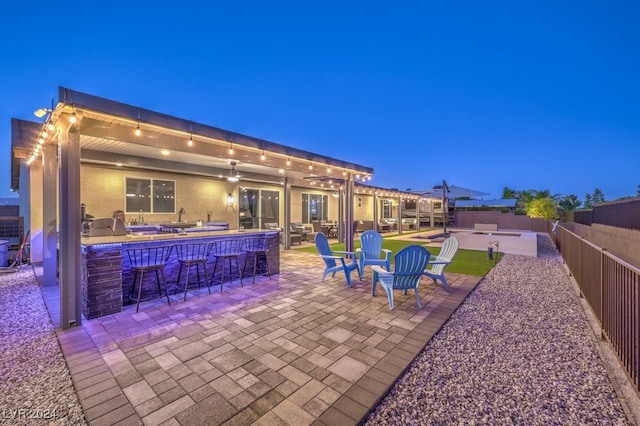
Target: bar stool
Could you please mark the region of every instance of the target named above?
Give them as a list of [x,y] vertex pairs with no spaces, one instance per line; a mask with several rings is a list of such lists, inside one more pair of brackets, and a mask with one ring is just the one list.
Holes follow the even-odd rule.
[[155,271],[157,285],[160,296],[163,294],[160,285],[160,275],[164,286],[168,304],[170,305],[170,300],[164,270],[173,247],[171,244],[167,246],[160,246],[137,248],[128,248],[126,249],[132,271],[134,272],[133,283],[130,296],[131,300],[135,292],[136,283],[138,274],[140,274],[140,280],[138,290],[136,312],[138,312],[141,300],[144,275],[145,272]]
[[243,240],[233,239],[214,240],[211,254],[215,257],[214,270],[212,276],[212,281],[214,280],[218,262],[222,258],[222,273],[220,281],[221,291],[222,291],[224,280],[224,265],[226,260],[228,260],[230,281],[233,281],[232,270],[232,259],[235,259],[241,286],[243,286],[242,277],[243,279],[243,274],[239,267],[239,258],[243,251]]
[[254,259],[253,270],[253,283],[255,283],[255,279],[258,261],[258,257],[261,255],[264,255],[265,262],[267,275],[271,280],[270,268],[268,262],[268,258],[267,254],[268,250],[268,241],[266,236],[252,236],[244,239],[244,250],[247,254],[244,261],[243,272],[246,271],[246,267],[248,258],[252,254]]
[[205,283],[207,285],[210,295],[211,293],[210,284],[206,268],[206,263],[209,257],[213,244],[209,242],[207,243],[193,243],[175,244],[177,259],[180,265],[177,282],[177,286],[179,287],[183,266],[186,266],[186,275],[184,287],[184,300],[186,301],[188,287],[189,283],[190,267],[195,264],[196,269],[198,288],[200,288],[201,279],[200,276],[200,265],[204,271]]

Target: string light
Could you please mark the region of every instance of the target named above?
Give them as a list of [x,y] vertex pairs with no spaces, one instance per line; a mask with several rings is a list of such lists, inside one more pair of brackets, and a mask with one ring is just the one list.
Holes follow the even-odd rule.
[[265,153],[263,148],[262,152],[261,157],[260,157],[263,162],[266,158]]
[[193,138],[191,133],[188,141],[188,143],[187,141],[188,146],[192,146],[193,144]]
[[137,126],[135,132],[136,137],[141,135],[140,124],[140,109],[138,115]]
[[309,170],[312,170],[313,168],[313,166],[311,162],[309,162],[309,167],[308,165]]
[[289,156],[287,160],[287,166],[290,166],[291,164],[291,157]]
[[233,143],[234,142],[230,142],[229,154],[232,155],[234,154]]

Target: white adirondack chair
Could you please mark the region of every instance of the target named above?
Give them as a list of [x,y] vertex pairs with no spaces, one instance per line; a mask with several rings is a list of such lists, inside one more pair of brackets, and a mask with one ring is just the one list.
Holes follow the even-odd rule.
[[449,289],[444,273],[445,269],[452,261],[459,247],[459,243],[456,237],[451,236],[445,240],[441,249],[437,256],[432,256],[423,274],[433,279],[436,284],[438,279],[442,282],[444,289],[448,291]]

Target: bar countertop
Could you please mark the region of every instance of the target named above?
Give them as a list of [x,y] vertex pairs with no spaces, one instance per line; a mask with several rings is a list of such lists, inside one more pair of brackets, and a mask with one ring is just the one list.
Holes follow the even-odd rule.
[[133,233],[121,236],[109,236],[89,237],[83,236],[80,243],[85,246],[105,245],[114,244],[157,241],[176,240],[183,240],[214,237],[215,238],[222,238],[239,237],[251,235],[266,234],[276,234],[279,232],[269,229],[249,229],[242,231],[234,230],[220,231],[181,233],[169,233],[149,234]]

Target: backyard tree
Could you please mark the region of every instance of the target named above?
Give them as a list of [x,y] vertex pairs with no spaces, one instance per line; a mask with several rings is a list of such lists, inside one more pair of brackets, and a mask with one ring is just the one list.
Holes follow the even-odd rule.
[[[502,193],[502,199],[513,199],[517,198],[517,191],[511,188],[505,186]],[[639,186],[639,194],[640,192],[640,184]]]
[[555,201],[550,197],[544,198],[536,198],[530,201],[527,206],[527,216],[534,218],[542,218],[548,220],[552,220],[558,218],[557,210],[557,206]]
[[600,204],[605,202],[605,197],[602,191],[598,188],[595,188],[592,195],[592,199],[593,205],[595,205]]
[[585,200],[582,206],[587,209],[592,209],[595,205],[600,204],[605,202],[605,197],[602,191],[598,188],[595,188],[592,194],[585,194]]
[[579,208],[581,204],[581,202],[575,194],[571,194],[562,198],[558,203],[561,208],[566,211],[573,211]]
[[594,208],[593,207],[593,202],[591,194],[587,193],[585,195],[585,199],[583,203],[583,208],[588,209]]
[[560,195],[551,195],[550,190],[535,190],[531,189],[527,190],[514,191],[509,188],[505,187],[503,191],[503,199],[505,194],[513,195],[514,196],[509,198],[517,198],[515,214],[528,214],[528,207],[530,203],[534,200],[539,199],[549,198],[555,201],[556,200],[560,199]]

